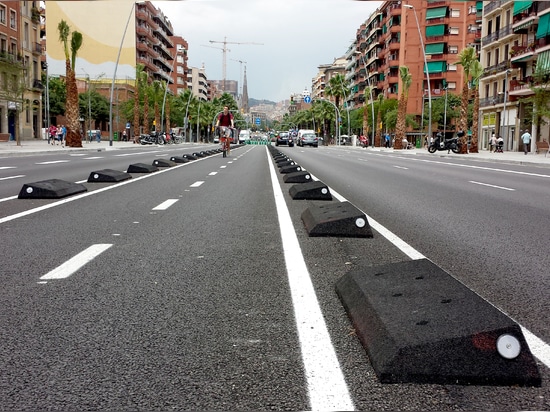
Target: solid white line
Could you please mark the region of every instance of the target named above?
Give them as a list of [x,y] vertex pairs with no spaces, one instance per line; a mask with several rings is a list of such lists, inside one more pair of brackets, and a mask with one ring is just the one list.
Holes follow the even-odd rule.
[[6,180],[18,178],[25,177],[25,175],[14,175],[16,176],[12,176],[1,178],[0,177],[0,181],[2,180]]
[[152,209],[153,210],[165,210],[167,209],[178,201],[178,199],[168,199]]
[[480,182],[474,181],[469,181],[469,183],[490,187],[499,189],[511,191],[516,191],[514,190],[516,189],[499,186],[494,185]]
[[0,202],[8,201],[10,200],[17,199],[18,197],[18,195],[9,197],[1,199],[0,198]]
[[0,170],[4,170],[8,169],[17,168],[13,166],[3,166],[5,167],[0,167]]
[[48,273],[39,278],[42,280],[61,279],[67,278],[79,269],[112,246],[112,244],[97,244],[91,246]]
[[520,325],[525,338],[532,353],[532,354],[549,368],[550,368],[550,345],[547,344],[524,327]]
[[[413,260],[425,259],[426,257],[392,232],[383,226],[374,219],[362,211],[366,216],[370,226],[391,243],[408,256]],[[346,198],[331,188],[329,187],[330,192],[332,196],[341,202],[349,202]],[[312,180],[319,180],[319,179],[311,174]]]
[[201,186],[204,182],[205,181],[198,181],[189,186],[192,187],[197,187]]
[[[289,283],[304,366],[311,410],[353,410],[354,406],[351,398],[324,320],[300,247],[272,162],[268,160],[279,223]],[[269,152],[266,147],[266,153],[269,158]]]
[[407,170],[409,170],[409,168],[400,166],[392,166],[395,168]]
[[82,158],[82,160],[91,160],[102,159],[105,157],[96,156],[94,157],[90,157]]
[[[370,226],[400,250],[414,260],[427,258],[407,243],[387,229],[365,213]],[[518,322],[512,319],[522,330],[525,338],[533,355],[548,367],[550,368],[550,345],[545,342],[532,333]],[[347,201],[347,199],[329,187],[332,196],[341,202]],[[312,180],[318,180],[316,177],[312,175]],[[511,317],[503,311],[497,308],[499,310],[507,316]]]

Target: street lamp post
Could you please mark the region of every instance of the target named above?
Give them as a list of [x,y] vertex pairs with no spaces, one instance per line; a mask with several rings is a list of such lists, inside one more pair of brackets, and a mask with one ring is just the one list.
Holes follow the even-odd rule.
[[506,134],[506,126],[505,121],[507,97],[508,87],[508,75],[512,72],[508,68],[505,73],[505,81],[503,93],[503,102],[502,123],[502,128],[500,136],[503,138],[506,143],[506,150],[508,150],[508,137]]
[[[432,131],[432,109],[431,90],[429,72],[427,63],[427,59],[423,40],[417,15],[416,10],[413,5],[405,4],[402,6],[413,10],[419,35],[424,61],[426,75],[428,87],[428,139],[432,138],[431,137]],[[423,100],[421,104],[424,104]]]
[[[371,103],[372,115],[372,132],[371,143],[371,147],[374,147],[375,133],[375,123],[374,106],[374,102],[372,93],[372,89],[370,81],[370,79],[367,75],[367,68],[366,63],[363,56],[360,51],[356,51],[355,54],[359,54],[362,60],[365,67],[365,73],[367,80],[368,84]],[[380,111],[380,106],[379,109]]]

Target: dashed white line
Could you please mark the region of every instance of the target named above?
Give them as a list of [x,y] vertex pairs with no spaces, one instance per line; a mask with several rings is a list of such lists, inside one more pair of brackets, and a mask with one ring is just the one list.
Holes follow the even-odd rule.
[[65,163],[69,162],[69,160],[58,160],[56,161],[49,161],[34,163],[37,165],[46,165],[50,164]]
[[511,188],[504,187],[490,184],[474,181],[469,181],[469,183],[485,186],[499,189],[511,191],[515,191],[515,189]]
[[204,182],[205,181],[198,181],[190,185],[190,187],[197,187],[201,186]]
[[42,280],[63,279],[70,276],[86,264],[105,251],[110,248],[113,244],[95,244],[86,249],[56,268],[39,278]]
[[0,178],[0,180],[6,180],[20,178],[25,177],[25,175],[16,175],[14,176],[10,176],[2,178]]
[[151,210],[165,210],[167,209],[178,201],[178,199],[168,199],[155,207]]
[[409,168],[401,166],[394,165],[393,167],[396,168],[400,169],[409,170]]
[[3,166],[5,167],[0,167],[0,170],[3,170],[17,168],[14,166]]
[[209,176],[213,176],[217,174],[219,172],[211,172],[210,171]]

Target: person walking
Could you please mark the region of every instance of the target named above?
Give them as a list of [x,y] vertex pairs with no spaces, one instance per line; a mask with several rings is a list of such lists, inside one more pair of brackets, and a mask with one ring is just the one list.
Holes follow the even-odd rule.
[[527,129],[525,129],[523,134],[521,137],[524,147],[524,154],[527,155],[530,148],[531,136],[531,135]]

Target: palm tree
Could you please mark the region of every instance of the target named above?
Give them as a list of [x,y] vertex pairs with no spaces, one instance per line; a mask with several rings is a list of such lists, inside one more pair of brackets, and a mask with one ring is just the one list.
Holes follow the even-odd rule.
[[159,131],[162,130],[162,121],[160,118],[160,106],[162,102],[164,94],[164,90],[163,83],[157,80],[152,82],[150,90],[154,106],[154,119],[155,131]]
[[478,153],[478,134],[479,112],[480,99],[479,98],[479,80],[483,72],[483,67],[481,63],[476,59],[472,65],[471,71],[474,99],[473,117],[472,124],[472,134],[471,145],[469,149],[469,153]]
[[398,112],[397,119],[395,140],[394,149],[402,149],[402,142],[405,138],[406,126],[406,111],[408,99],[408,94],[410,87],[412,83],[412,76],[407,66],[401,66],[399,69],[400,76],[402,83],[402,90],[398,106]]
[[347,90],[349,90],[349,87],[347,83],[343,74],[339,73],[333,76],[329,81],[328,85],[324,91],[326,95],[334,97],[336,106],[339,107],[340,99],[343,98],[345,99],[347,95]]
[[[67,127],[66,145],[69,147],[82,147],[82,139],[80,134],[78,90],[76,82],[75,71],[76,58],[78,51],[82,45],[82,33],[75,31],[71,32],[70,28],[66,21],[62,20],[58,23],[59,40],[63,45],[64,52],[66,60],[66,85],[67,97],[65,109],[65,114],[67,121],[66,129]],[[69,35],[71,36],[70,45],[70,52],[69,49]]]
[[[461,99],[461,109],[459,123],[459,129],[460,129],[466,132],[468,129],[468,105],[470,94],[469,86],[470,80],[470,76],[474,62],[478,61],[476,52],[473,47],[464,48],[459,55],[459,61],[456,63],[462,65],[464,72],[464,80]],[[464,135],[461,139],[461,149],[460,153],[466,154],[468,150],[467,145],[467,133],[464,133]]]

